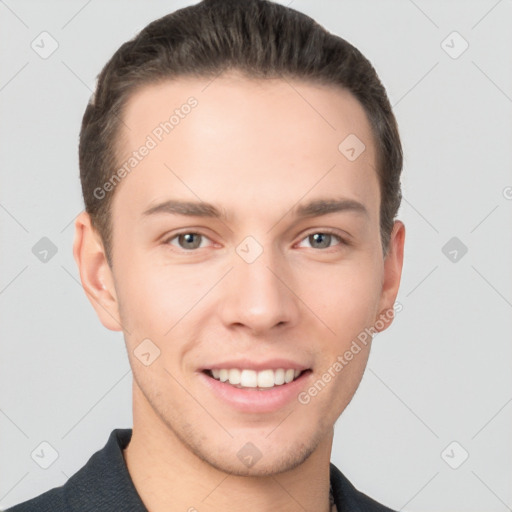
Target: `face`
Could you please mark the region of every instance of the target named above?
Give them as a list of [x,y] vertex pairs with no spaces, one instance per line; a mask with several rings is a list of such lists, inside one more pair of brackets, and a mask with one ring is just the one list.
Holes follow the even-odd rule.
[[[380,313],[393,308],[400,276],[404,226],[396,224],[388,256],[383,258],[379,227],[380,192],[375,168],[376,156],[370,126],[361,105],[349,93],[336,88],[281,80],[254,81],[233,73],[216,78],[213,82],[185,79],[144,87],[131,98],[124,114],[125,129],[122,138],[124,162],[144,145],[150,148],[116,186],[113,201],[113,265],[111,271],[111,302],[96,310],[106,327],[121,329],[110,320],[115,316],[123,329],[134,378],[134,426],[143,421],[148,429],[166,430],[173,439],[211,466],[231,473],[261,475],[275,473],[296,467],[332,438],[333,425],[354,395],[366,366],[371,340],[353,345],[363,331],[375,325]],[[353,134],[366,146],[359,157],[341,144],[348,135]],[[163,124],[178,109],[171,129]],[[363,146],[349,138],[357,154]]]

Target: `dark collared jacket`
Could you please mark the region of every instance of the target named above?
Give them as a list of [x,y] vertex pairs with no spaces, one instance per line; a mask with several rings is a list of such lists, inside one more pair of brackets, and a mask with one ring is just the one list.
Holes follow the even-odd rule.
[[[134,486],[125,463],[122,451],[129,443],[133,429],[115,429],[102,449],[93,454],[86,464],[63,485],[52,489],[36,497],[10,508],[5,512],[148,512]],[[338,512],[393,512],[392,510],[380,504],[355,488],[341,472],[331,462],[330,467],[330,476],[333,495]]]

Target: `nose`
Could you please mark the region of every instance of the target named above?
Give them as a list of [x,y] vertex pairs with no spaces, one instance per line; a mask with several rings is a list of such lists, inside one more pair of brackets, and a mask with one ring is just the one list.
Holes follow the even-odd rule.
[[273,255],[270,250],[265,250],[254,262],[247,262],[237,254],[234,255],[234,268],[229,274],[222,291],[223,295],[221,299],[221,314],[224,324],[228,327],[246,328],[253,335],[259,335],[267,333],[274,328],[296,325],[300,315],[297,295],[293,292],[294,280],[293,274],[281,256]]

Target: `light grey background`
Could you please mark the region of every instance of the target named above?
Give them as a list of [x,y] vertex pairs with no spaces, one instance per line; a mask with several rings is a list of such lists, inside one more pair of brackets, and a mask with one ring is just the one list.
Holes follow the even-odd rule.
[[[281,2],[306,13],[359,48],[374,65],[388,91],[400,127],[405,155],[403,183],[404,201],[399,215],[407,229],[404,271],[398,300],[404,307],[389,330],[376,336],[362,385],[337,424],[332,459],[359,489],[394,509],[412,511],[506,511],[512,508],[512,419],[511,328],[512,104],[512,0],[288,1]],[[83,209],[78,174],[77,145],[81,117],[101,68],[119,46],[150,21],[195,1],[30,1],[0,0],[0,221],[1,225],[0,278],[1,337],[0,362],[0,508],[5,508],[61,484],[104,445],[112,428],[131,427],[131,375],[122,335],[103,328],[83,292],[72,255],[73,219]],[[59,458],[45,471],[30,456],[43,440],[58,450]],[[44,60],[30,46],[45,30],[59,43],[56,51]],[[31,251],[43,236],[54,242],[59,252],[44,264]],[[469,249],[454,263],[441,249],[454,236]],[[457,31],[470,45],[458,58],[450,57],[464,42],[451,32]],[[449,466],[460,464],[465,450],[470,456],[457,470]]]

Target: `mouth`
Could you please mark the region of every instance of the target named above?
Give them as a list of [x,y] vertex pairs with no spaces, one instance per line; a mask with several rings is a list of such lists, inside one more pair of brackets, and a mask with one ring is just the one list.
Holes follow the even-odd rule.
[[228,407],[232,411],[250,414],[272,414],[296,403],[299,393],[310,384],[313,378],[313,368],[308,365],[289,358],[268,358],[264,361],[246,357],[247,358],[220,361],[198,369],[199,382],[205,386],[207,392],[216,402]]
[[289,384],[301,378],[302,374],[311,373],[310,369],[283,368],[258,370],[238,368],[215,368],[213,369],[205,369],[202,373],[215,380],[229,385],[239,389],[249,389],[262,391],[266,391]]

